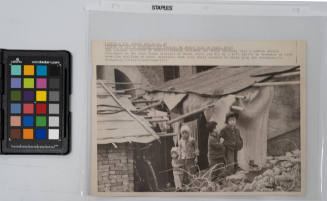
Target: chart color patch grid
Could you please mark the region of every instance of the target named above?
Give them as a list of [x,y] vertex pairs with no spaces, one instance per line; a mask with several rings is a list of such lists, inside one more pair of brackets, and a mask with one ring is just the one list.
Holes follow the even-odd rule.
[[38,65],[28,64],[14,65],[12,64],[9,69],[10,81],[9,92],[10,116],[9,139],[14,140],[60,140],[60,118],[59,114],[60,102],[60,70],[57,65]]

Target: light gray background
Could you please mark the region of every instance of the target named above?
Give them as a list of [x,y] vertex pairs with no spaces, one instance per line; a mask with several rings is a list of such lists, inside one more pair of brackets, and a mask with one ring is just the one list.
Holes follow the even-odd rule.
[[[308,65],[307,80],[307,146],[307,197],[255,197],[260,200],[286,200],[300,199],[321,200],[327,197],[320,192],[327,187],[321,184],[321,177],[323,173],[326,178],[326,156],[322,154],[323,145],[327,129],[326,108],[327,99],[326,80],[327,74],[326,63],[326,40],[327,26],[325,17],[260,17],[228,16],[157,15],[143,14],[94,12],[87,13],[85,6],[94,3],[94,1],[80,0],[31,0],[27,1],[11,0],[0,0],[0,47],[14,49],[62,49],[69,50],[73,56],[73,89],[71,109],[73,115],[72,136],[72,151],[68,156],[12,155],[0,155],[0,200],[67,200],[71,201],[84,200],[130,200],[131,198],[112,198],[94,197],[89,195],[90,181],[89,161],[91,120],[90,115],[91,73],[89,39],[132,40],[275,40],[307,40]],[[224,198],[228,200],[245,200],[245,196]],[[140,201],[155,199],[151,198],[132,198]],[[214,197],[207,197],[200,200],[218,200]],[[196,200],[200,198],[177,198],[183,200]],[[169,200],[173,198],[154,198],[158,200]]]

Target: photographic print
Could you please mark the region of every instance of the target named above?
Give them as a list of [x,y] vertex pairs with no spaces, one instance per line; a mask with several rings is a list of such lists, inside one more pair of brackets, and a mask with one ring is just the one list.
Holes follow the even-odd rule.
[[301,119],[301,77],[304,66],[298,65],[197,65],[95,65],[94,110],[94,165],[95,188],[98,193],[149,193],[175,193],[179,194],[198,193],[208,194],[213,193],[221,194],[254,193],[303,193],[303,143]]

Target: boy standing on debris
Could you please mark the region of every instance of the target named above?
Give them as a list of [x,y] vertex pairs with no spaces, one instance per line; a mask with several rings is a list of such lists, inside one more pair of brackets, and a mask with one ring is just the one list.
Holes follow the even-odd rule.
[[173,147],[171,150],[172,165],[175,187],[177,191],[181,190],[182,186],[183,177],[184,173],[182,169],[182,168],[184,165],[184,164],[180,162],[183,160],[179,160],[178,157],[178,147]]
[[238,168],[237,159],[237,155],[238,151],[242,149],[243,145],[243,141],[240,135],[240,130],[236,127],[236,123],[238,118],[239,117],[237,113],[235,113],[231,112],[226,115],[225,123],[227,124],[221,131],[219,135],[220,137],[224,139],[223,143],[225,147],[225,154],[227,170],[229,170],[229,174],[234,174]]
[[184,168],[186,172],[184,175],[185,183],[189,182],[190,175],[188,174],[194,174],[196,170],[195,166],[197,162],[197,158],[199,154],[199,151],[196,145],[195,139],[190,136],[191,132],[190,128],[186,125],[181,126],[181,139],[179,142],[179,152],[180,154],[179,159],[183,159],[184,161]]

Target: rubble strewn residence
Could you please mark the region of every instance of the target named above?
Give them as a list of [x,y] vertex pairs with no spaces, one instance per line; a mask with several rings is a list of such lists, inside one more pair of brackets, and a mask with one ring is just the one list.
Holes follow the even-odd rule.
[[[300,154],[300,80],[300,66],[149,66],[97,66],[97,148],[98,188],[99,192],[121,192],[174,191],[174,185],[171,167],[170,149],[178,144],[181,125],[186,124],[190,127],[200,153],[198,160],[199,174],[194,176],[194,181],[184,190],[195,191],[300,191]],[[227,177],[224,184],[209,181],[210,173],[207,156],[208,132],[206,126],[207,121],[217,121],[219,129],[223,128],[226,114],[232,110],[240,115],[238,124],[244,143],[243,149],[238,153],[238,163],[242,170],[233,175]]]

